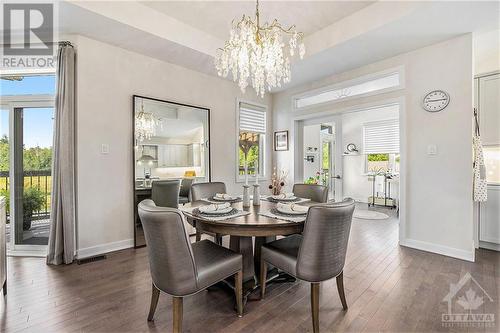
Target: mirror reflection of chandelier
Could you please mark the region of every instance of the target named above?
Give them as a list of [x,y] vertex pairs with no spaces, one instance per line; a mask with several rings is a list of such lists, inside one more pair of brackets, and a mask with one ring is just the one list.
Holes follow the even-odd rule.
[[285,41],[288,40],[290,56],[294,56],[297,49],[301,60],[305,53],[305,49],[302,32],[297,32],[294,25],[286,29],[275,19],[271,23],[267,22],[261,25],[259,19],[259,1],[257,0],[255,20],[245,14],[242,19],[236,23],[233,21],[230,37],[223,48],[219,49],[216,58],[216,68],[219,76],[226,77],[231,71],[234,82],[238,81],[239,88],[244,92],[250,81],[257,94],[263,97],[266,89],[270,90],[290,81],[291,77],[290,60],[285,50],[286,45]]
[[142,102],[141,107],[141,111],[136,115],[135,120],[135,124],[136,136],[139,141],[150,140],[152,136],[156,135],[156,129],[159,124],[161,120],[156,118],[152,113],[144,111],[144,105]]

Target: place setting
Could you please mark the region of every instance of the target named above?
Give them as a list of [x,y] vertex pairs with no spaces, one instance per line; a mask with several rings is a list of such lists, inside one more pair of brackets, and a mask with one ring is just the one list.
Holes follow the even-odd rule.
[[216,193],[216,194],[211,197],[210,197],[203,199],[205,201],[210,203],[214,203],[218,204],[223,203],[234,203],[241,202],[242,198],[239,196],[234,196],[224,193]]
[[220,221],[250,214],[250,212],[246,211],[239,210],[231,206],[231,202],[224,202],[220,203],[213,203],[206,205],[195,207],[179,208],[182,212],[191,217],[201,219],[216,221]]
[[302,222],[306,219],[309,207],[296,204],[297,203],[286,203],[278,202],[275,207],[270,209],[270,210],[259,213],[259,215],[272,218],[284,220],[292,222]]
[[294,195],[294,193],[279,193],[281,194],[266,196],[267,197],[262,197],[262,200],[264,200],[275,203],[304,203],[310,201],[310,199],[305,198],[301,198]]

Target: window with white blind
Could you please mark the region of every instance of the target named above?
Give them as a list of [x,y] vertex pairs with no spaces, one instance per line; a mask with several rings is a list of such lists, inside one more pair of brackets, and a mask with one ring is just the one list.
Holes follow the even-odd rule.
[[369,173],[388,172],[399,173],[399,164],[400,160],[399,153],[400,148],[399,144],[400,140],[399,125],[399,119],[391,119],[367,123],[363,127],[363,152],[366,157],[365,171]]
[[238,102],[238,146],[237,159],[238,163],[237,168],[237,179],[241,180],[245,177],[245,169],[250,176],[254,176],[258,174],[260,178],[265,176],[264,168],[265,152],[265,141],[267,125],[267,113],[265,107],[242,102]]

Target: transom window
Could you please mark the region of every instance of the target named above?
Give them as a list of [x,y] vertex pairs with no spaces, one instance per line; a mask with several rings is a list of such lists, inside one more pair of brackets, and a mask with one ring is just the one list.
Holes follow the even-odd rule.
[[401,69],[395,69],[388,72],[374,74],[367,77],[364,77],[352,80],[321,89],[319,91],[307,93],[294,99],[295,108],[298,109],[310,107],[322,104],[335,102],[352,97],[360,97],[377,93],[381,93],[400,88],[402,85],[402,80]]

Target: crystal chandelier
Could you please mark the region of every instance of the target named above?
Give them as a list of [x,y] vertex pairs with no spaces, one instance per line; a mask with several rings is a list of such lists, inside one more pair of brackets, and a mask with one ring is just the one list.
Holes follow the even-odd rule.
[[231,72],[234,80],[238,84],[243,94],[251,79],[252,86],[259,96],[263,97],[266,89],[270,90],[290,81],[291,76],[290,65],[290,60],[284,49],[286,40],[288,43],[290,56],[294,56],[297,49],[301,60],[305,53],[305,49],[302,32],[297,32],[294,25],[286,29],[275,19],[270,23],[259,24],[259,1],[257,0],[255,20],[245,14],[237,24],[233,19],[229,40],[225,44],[224,48],[219,49],[215,61],[218,75],[225,77]]
[[138,140],[142,142],[144,140],[150,140],[152,136],[156,135],[156,128],[161,120],[156,118],[152,113],[146,112],[144,110],[144,106],[142,102],[141,107],[141,111],[137,114],[135,118],[135,122],[136,136]]

